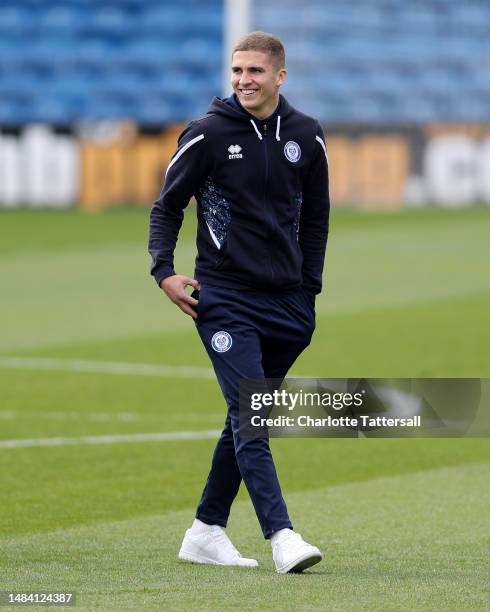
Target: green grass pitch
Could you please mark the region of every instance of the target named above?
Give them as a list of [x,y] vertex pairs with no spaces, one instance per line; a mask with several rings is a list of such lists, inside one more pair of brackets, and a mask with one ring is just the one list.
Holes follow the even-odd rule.
[[[242,553],[260,560],[256,570],[196,566],[179,562],[176,555],[185,529],[189,526],[208,470],[214,441],[206,439],[4,448],[1,441],[162,432],[218,430],[224,424],[225,406],[191,320],[169,303],[148,275],[149,258],[146,252],[148,210],[122,209],[95,214],[72,211],[1,211],[0,222],[0,590],[75,590],[80,610],[488,610],[490,470],[490,449],[487,439],[292,439],[271,441],[274,455],[295,528],[324,551],[326,559],[303,575],[275,575],[268,542],[263,541],[252,507],[244,489],[233,507],[228,531]],[[394,214],[333,211],[325,274],[325,290],[317,302],[317,329],[312,344],[293,367],[294,375],[334,377],[490,377],[490,209],[474,208],[460,211],[408,210]],[[192,276],[194,253],[194,213],[189,208],[177,253],[177,271]],[[156,375],[140,364],[193,367],[187,376]],[[64,364],[89,363],[87,372],[64,368]],[[120,363],[132,364],[126,374],[113,372]]]

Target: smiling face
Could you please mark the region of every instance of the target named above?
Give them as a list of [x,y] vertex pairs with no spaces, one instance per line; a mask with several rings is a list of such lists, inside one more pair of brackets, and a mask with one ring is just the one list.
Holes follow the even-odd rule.
[[275,111],[279,101],[279,88],[285,80],[287,73],[286,68],[278,67],[269,53],[261,51],[251,51],[237,51],[233,54],[232,63],[232,73],[231,82],[234,90],[243,108],[259,119],[265,119]]

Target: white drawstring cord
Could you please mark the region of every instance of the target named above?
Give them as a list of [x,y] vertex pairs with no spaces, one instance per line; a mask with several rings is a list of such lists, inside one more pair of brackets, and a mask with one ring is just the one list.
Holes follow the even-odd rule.
[[257,133],[259,139],[262,140],[262,135],[258,129],[253,119],[250,119],[250,121],[252,124],[254,128],[256,133]]
[[[276,136],[276,140],[278,141],[282,140],[280,138],[280,126],[281,118],[279,115],[277,119]],[[253,119],[249,119],[252,124],[259,139],[262,140],[262,135],[256,125]]]
[[277,121],[276,136],[276,140],[279,141],[280,141],[279,130],[280,132],[280,124],[281,118],[278,114]]

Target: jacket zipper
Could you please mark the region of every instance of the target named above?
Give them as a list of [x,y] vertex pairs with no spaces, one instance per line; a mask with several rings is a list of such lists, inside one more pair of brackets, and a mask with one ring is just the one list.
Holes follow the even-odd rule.
[[[268,127],[266,123],[263,126],[264,139],[265,155],[265,175],[264,192],[265,204],[267,211],[270,223],[271,231],[274,224],[274,221],[270,209],[268,194],[268,186],[269,164],[269,160],[267,142]],[[269,267],[270,271],[271,281],[272,282],[274,278],[274,271],[273,269],[271,253],[268,246],[267,248]]]

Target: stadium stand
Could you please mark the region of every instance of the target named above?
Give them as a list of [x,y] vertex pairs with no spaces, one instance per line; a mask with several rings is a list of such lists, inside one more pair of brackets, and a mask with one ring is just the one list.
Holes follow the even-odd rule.
[[70,124],[80,120],[132,118],[141,124],[160,124],[174,123],[205,112],[209,98],[220,92],[221,80],[223,7],[221,0],[185,0],[176,4],[166,1],[123,0],[102,2],[98,0],[47,1],[42,4],[33,0],[4,0],[0,7],[0,124],[9,126],[41,121],[56,124]]
[[423,123],[433,121],[488,121],[490,114],[490,3],[480,0],[430,0],[407,2],[400,0],[371,0],[365,4],[355,0],[311,0],[301,8],[292,0],[281,0],[280,4],[269,0],[255,0],[255,26],[261,29],[273,31],[284,39],[288,52],[288,67],[292,79],[283,89],[292,102],[329,123]]
[[[185,120],[204,112],[209,98],[221,92],[223,2],[219,0],[185,0],[174,3],[169,0],[50,0],[40,3],[35,0],[3,0],[0,9],[0,124],[5,125],[42,121],[58,124],[94,119],[120,119],[130,117],[141,124],[162,124]],[[291,82],[284,90],[293,102],[325,121],[343,123],[415,123],[436,120],[488,120],[490,97],[490,3],[479,0],[432,0],[408,2],[401,0],[371,0],[368,4],[353,0],[312,0],[300,7],[294,0],[253,0],[254,27],[275,32],[286,41]],[[464,91],[465,106],[460,102]]]

